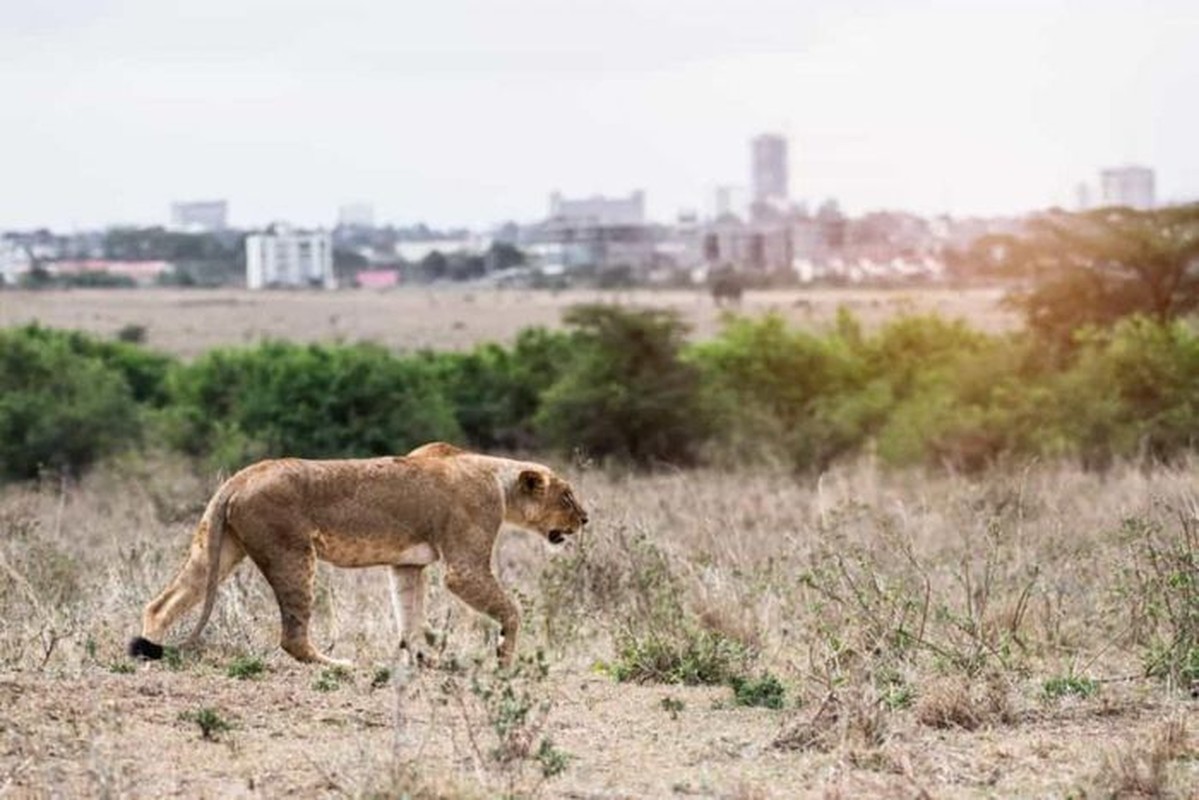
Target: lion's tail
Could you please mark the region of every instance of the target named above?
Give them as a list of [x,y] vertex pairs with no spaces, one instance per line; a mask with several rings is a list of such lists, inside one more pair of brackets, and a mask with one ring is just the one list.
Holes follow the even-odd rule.
[[183,647],[190,647],[196,644],[211,615],[220,578],[220,552],[226,531],[228,505],[233,493],[232,480],[225,482],[210,502],[206,511],[208,560],[206,588],[201,613],[195,627],[184,643]]

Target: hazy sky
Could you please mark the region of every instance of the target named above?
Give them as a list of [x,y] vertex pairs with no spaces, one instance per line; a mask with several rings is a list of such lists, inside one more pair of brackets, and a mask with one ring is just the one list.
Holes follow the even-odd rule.
[[669,221],[681,207],[705,211],[715,184],[748,184],[748,139],[762,130],[782,131],[791,140],[792,196],[814,203],[833,195],[851,212],[880,208],[964,214],[1019,211],[1072,202],[1074,185],[1107,164],[1138,163],[1156,168],[1159,199],[1199,199],[1199,2],[917,1],[489,0],[310,2],[306,0],[209,0],[181,4],[154,0],[0,0],[0,229],[47,225],[60,228],[164,222],[172,199],[228,198],[234,224],[250,226],[280,218],[308,225],[333,222],[338,204],[361,200],[374,204],[379,221],[480,226],[541,218],[554,188],[570,196],[645,190],[652,218]]

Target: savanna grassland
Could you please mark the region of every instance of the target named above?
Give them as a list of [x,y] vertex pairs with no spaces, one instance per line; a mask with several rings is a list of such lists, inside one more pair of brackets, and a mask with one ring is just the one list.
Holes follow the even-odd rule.
[[320,571],[316,639],[357,666],[344,673],[299,665],[277,649],[277,610],[265,581],[247,564],[225,585],[200,652],[170,653],[164,662],[134,666],[123,653],[144,604],[174,572],[214,480],[173,455],[115,457],[72,485],[53,481],[11,486],[0,496],[0,614],[0,791],[6,796],[327,796],[798,797],[1131,797],[1190,797],[1199,785],[1194,699],[1168,666],[1172,648],[1195,645],[1196,469],[1190,465],[1151,473],[1119,466],[1102,476],[1044,463],[970,479],[913,470],[887,472],[865,459],[806,480],[773,468],[640,474],[564,464],[594,518],[580,542],[557,550],[520,533],[503,537],[496,564],[525,609],[524,663],[512,676],[497,672],[490,658],[496,633],[434,583],[429,616],[438,630],[439,667],[412,673],[397,662],[384,570]]
[[[395,350],[462,349],[484,342],[510,342],[521,329],[538,326],[559,327],[563,311],[576,304],[611,302],[676,310],[700,338],[718,330],[723,311],[705,290],[593,290],[411,289],[383,292],[356,290],[333,292],[255,292],[231,289],[79,289],[26,292],[0,292],[0,328],[36,322],[48,327],[73,329],[109,336],[129,325],[143,326],[148,347],[189,358],[219,346],[252,344],[269,338],[299,342],[374,342]],[[870,325],[903,311],[937,313],[950,318],[964,318],[982,330],[1003,330],[1018,325],[1018,315],[998,304],[1003,292],[989,287],[960,290],[923,288],[905,292],[870,289],[828,289],[747,291],[739,310],[751,316],[773,311],[796,325],[812,326],[830,322],[842,306],[853,311]]]
[[[706,294],[622,292],[627,309],[660,304],[678,317],[583,308],[561,328],[564,308],[617,296],[598,292],[251,293],[151,291],[0,293],[0,514],[0,797],[901,797],[1194,797],[1199,789],[1199,465],[1193,460],[1199,340],[1185,325],[1136,318],[1064,346],[1022,336],[995,292],[748,292],[745,321],[724,326]],[[279,615],[268,585],[247,562],[223,585],[201,649],[138,665],[124,655],[145,603],[172,577],[221,470],[279,453],[361,455],[439,437],[543,458],[572,480],[592,520],[578,541],[557,549],[518,532],[502,537],[496,567],[525,610],[518,668],[495,669],[495,628],[450,597],[434,570],[429,616],[436,667],[417,670],[398,658],[385,571],[320,569],[315,629],[318,645],[357,666],[343,671],[298,665],[278,649]],[[127,326],[141,326],[145,345],[112,341]],[[261,338],[323,343],[302,348]],[[166,644],[183,639],[194,613]]]

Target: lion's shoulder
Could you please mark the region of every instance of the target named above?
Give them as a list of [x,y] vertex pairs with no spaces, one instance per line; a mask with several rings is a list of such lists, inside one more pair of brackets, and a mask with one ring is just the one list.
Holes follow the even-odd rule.
[[407,454],[407,458],[443,458],[469,454],[469,451],[463,449],[449,443],[437,441],[425,444],[414,449]]

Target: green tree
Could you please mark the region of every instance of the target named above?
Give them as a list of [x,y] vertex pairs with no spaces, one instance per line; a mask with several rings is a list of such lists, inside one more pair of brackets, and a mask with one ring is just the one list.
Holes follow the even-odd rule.
[[1111,330],[1090,330],[1080,337],[1080,351],[1075,364],[1058,378],[1055,388],[1065,410],[1059,421],[1086,466],[1103,467],[1117,457],[1134,457],[1150,462],[1172,462],[1199,445],[1199,338],[1181,322],[1161,323],[1139,315],[1118,322]]
[[504,448],[509,450],[534,447],[538,444],[532,421],[541,405],[541,394],[552,385],[572,358],[572,337],[567,333],[539,328],[528,328],[521,331],[511,349],[495,344],[484,344],[467,353],[426,354],[439,372],[462,432],[472,445],[483,449]]
[[1054,211],[1035,219],[1024,237],[1011,237],[1000,245],[1006,270],[1031,280],[1031,288],[1013,295],[1012,302],[1024,312],[1031,328],[1058,343],[1068,343],[1075,330],[1090,323],[1105,326],[1137,312],[1164,322],[1199,307],[1199,203],[1147,211],[1116,207],[1076,214]]
[[711,430],[701,402],[699,370],[680,356],[687,328],[675,313],[661,310],[631,310],[615,306],[583,305],[569,309],[563,320],[576,331],[574,358],[563,364],[561,376],[545,393],[536,419],[538,430],[549,444],[567,452],[579,448],[593,456],[623,459],[643,466],[658,463],[684,464],[695,461],[699,448]]
[[526,260],[524,252],[512,244],[497,241],[493,242],[486,255],[489,271],[506,269],[524,264]]
[[759,319],[731,318],[719,336],[692,349],[693,360],[703,368],[711,406],[719,415],[723,441],[735,453],[744,448],[752,458],[766,448],[798,469],[823,468],[834,458],[861,443],[872,420],[889,398],[868,384],[855,320],[843,314],[841,329],[822,336],[788,328],[782,318],[773,314]]
[[81,353],[74,347],[70,336],[30,327],[0,331],[0,477],[11,479],[33,478],[45,467],[76,473],[102,456],[135,442],[140,432],[140,414],[122,373],[101,359]]

